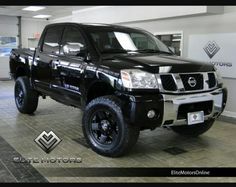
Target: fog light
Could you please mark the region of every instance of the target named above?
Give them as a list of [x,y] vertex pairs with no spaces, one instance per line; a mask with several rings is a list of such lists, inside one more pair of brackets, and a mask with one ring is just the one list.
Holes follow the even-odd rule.
[[154,110],[150,110],[149,112],[148,110],[147,117],[150,118],[154,118],[156,114]]

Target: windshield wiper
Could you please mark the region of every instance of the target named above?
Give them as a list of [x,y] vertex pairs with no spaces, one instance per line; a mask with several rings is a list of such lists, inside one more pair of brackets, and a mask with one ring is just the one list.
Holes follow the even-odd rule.
[[159,53],[172,54],[171,52],[163,51],[152,49],[142,49],[138,50],[135,50],[135,52],[139,52],[150,53]]
[[172,54],[171,52],[163,51],[152,49],[147,49],[133,50],[117,49],[109,49],[101,51],[102,54],[107,53],[130,53],[134,52],[147,53],[159,53]]
[[131,52],[129,50],[119,49],[109,49],[101,51],[101,53],[124,53]]

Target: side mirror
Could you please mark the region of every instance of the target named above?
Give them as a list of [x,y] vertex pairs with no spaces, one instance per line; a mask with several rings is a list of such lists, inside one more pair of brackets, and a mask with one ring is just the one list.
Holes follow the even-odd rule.
[[168,46],[168,48],[173,54],[177,54],[175,52],[175,48],[170,46]]
[[63,46],[63,50],[64,54],[73,56],[77,56],[80,52],[80,46],[77,44],[67,44]]

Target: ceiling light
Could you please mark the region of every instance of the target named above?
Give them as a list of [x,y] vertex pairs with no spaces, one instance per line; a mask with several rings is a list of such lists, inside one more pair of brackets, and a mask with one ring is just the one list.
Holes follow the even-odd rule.
[[37,16],[33,16],[33,18],[43,18],[41,19],[45,18],[48,18],[52,16],[50,15],[35,15]]
[[45,9],[45,7],[37,6],[31,6],[27,7],[21,10],[30,11],[38,11],[44,9]]

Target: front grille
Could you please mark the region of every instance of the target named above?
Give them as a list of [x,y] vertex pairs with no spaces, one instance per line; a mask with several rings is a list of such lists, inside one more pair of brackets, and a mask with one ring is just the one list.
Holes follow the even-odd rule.
[[177,74],[179,73],[173,73],[163,74],[157,75],[158,83],[161,83],[160,87],[160,91],[162,92],[177,93],[192,93],[202,91],[206,91],[211,90],[217,86],[217,81],[216,76],[214,72],[200,72],[198,73],[183,73]]
[[209,88],[211,88],[215,87],[216,83],[216,81],[215,74],[213,73],[208,73],[208,82]]
[[208,115],[212,112],[213,106],[213,101],[206,101],[202,102],[194,103],[184,104],[179,106],[177,118],[178,120],[181,119],[187,119],[187,113],[189,112],[204,111],[204,115]]
[[[203,75],[201,74],[180,74],[181,79],[183,83],[184,87],[186,91],[196,90],[200,90],[203,89]],[[194,83],[195,80],[195,85]]]
[[168,91],[176,91],[177,89],[177,87],[174,80],[172,75],[160,75],[161,80],[163,88]]

